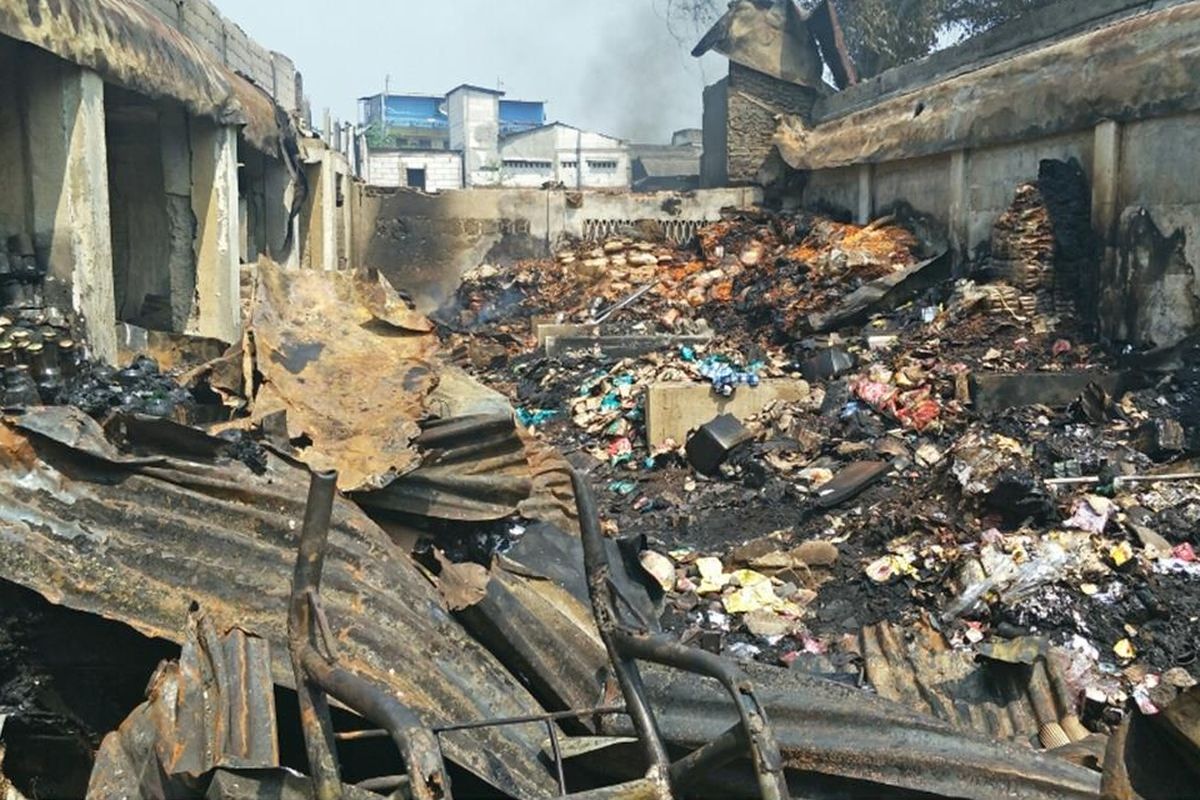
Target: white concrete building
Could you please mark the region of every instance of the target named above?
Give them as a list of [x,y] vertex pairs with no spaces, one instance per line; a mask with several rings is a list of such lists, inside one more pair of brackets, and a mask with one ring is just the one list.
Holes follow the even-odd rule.
[[560,122],[554,122],[539,128],[510,135],[500,140],[500,184],[507,187],[539,187],[547,183],[560,183],[568,188],[627,189],[631,184],[630,160],[628,146],[621,140],[601,134],[584,131]]
[[[378,135],[374,139],[364,136],[361,144],[366,154],[362,177],[371,185],[386,187],[410,187],[433,193],[449,189],[498,187],[538,188],[546,184],[561,184],[568,188],[627,189],[632,185],[631,163],[628,144],[613,137],[586,131],[558,122],[544,124],[544,102],[507,100],[501,91],[465,84],[450,91],[432,119],[421,118],[432,98],[414,95],[381,95],[359,99],[365,116],[361,124]],[[448,133],[441,147],[412,147],[412,141],[434,142],[440,129]]]
[[367,183],[377,186],[397,187],[404,186],[432,193],[448,190],[461,189],[464,184],[462,155],[456,152],[441,150],[389,150],[385,151],[371,151],[366,162],[363,178]]
[[470,187],[499,185],[499,162],[500,118],[499,101],[504,92],[468,85],[462,85],[452,90],[447,96],[447,112],[450,123],[450,149],[461,153],[466,186]]

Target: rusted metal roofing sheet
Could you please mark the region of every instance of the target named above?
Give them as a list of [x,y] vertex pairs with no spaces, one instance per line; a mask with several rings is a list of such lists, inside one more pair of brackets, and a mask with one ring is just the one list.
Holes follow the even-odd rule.
[[169,98],[179,101],[192,113],[226,125],[246,125],[244,136],[254,145],[274,156],[279,135],[272,102],[254,96],[258,90],[221,64],[177,30],[170,27],[138,3],[121,0],[0,0],[0,33],[45,50],[65,60],[92,70],[109,82],[153,98]]
[[[747,669],[774,725],[786,767],[799,773],[816,773],[948,797],[992,800],[1000,797],[1084,800],[1098,798],[1100,774],[1021,746],[968,733],[864,691],[791,670],[750,664]],[[664,737],[677,744],[697,745],[707,741],[736,722],[735,711],[719,691],[687,674],[648,668],[644,673],[650,698],[657,710]],[[613,718],[617,724],[606,733],[628,734],[624,721]]]
[[[116,452],[93,421],[66,407],[40,410],[0,425],[0,578],[31,588],[55,603],[123,622],[148,635],[180,642],[192,601],[198,602],[219,630],[239,626],[270,641],[274,682],[290,686],[294,680],[285,642],[287,603],[309,473],[272,457],[263,476],[241,465],[154,454],[132,458]],[[540,705],[485,649],[469,637],[447,611],[437,591],[403,551],[353,504],[339,500],[335,506],[322,594],[338,649],[349,666],[387,685],[430,725],[542,713]],[[543,730],[535,725],[456,732],[441,737],[445,755],[511,796],[536,798],[553,794],[557,783],[539,759]]]
[[289,437],[307,436],[313,442],[299,457],[316,470],[337,469],[342,491],[378,490],[417,467],[421,461],[413,442],[422,433],[418,423],[424,414],[426,399],[436,384],[437,337],[426,331],[413,331],[411,324],[396,326],[394,316],[373,303],[375,285],[362,273],[288,271],[267,262],[259,265],[249,324],[261,384],[253,400],[254,420],[286,410]]
[[274,768],[280,766],[274,691],[270,670],[270,649],[266,641],[236,628],[220,635],[205,616],[199,611],[189,616],[180,660],[161,665],[150,681],[146,700],[113,732],[103,739],[89,783],[88,797],[97,800],[118,797],[159,797],[173,795],[162,783],[194,780],[219,767],[255,769]]

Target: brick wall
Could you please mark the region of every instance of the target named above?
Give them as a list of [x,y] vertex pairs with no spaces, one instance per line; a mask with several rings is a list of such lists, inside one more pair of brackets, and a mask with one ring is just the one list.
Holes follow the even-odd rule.
[[426,151],[378,151],[369,153],[366,178],[371,186],[398,187],[407,186],[407,169],[424,169],[426,173],[426,189],[431,192],[462,189],[462,161],[459,153]]
[[779,80],[731,62],[728,88],[727,178],[732,182],[754,182],[760,168],[771,152],[776,128],[776,115],[791,114],[809,117],[818,96],[816,91],[807,87]]
[[300,111],[304,102],[297,92],[297,73],[294,63],[287,57],[261,46],[234,22],[224,17],[209,0],[137,0],[157,17],[178,30],[230,69],[244,76],[272,94],[278,104],[289,111]]

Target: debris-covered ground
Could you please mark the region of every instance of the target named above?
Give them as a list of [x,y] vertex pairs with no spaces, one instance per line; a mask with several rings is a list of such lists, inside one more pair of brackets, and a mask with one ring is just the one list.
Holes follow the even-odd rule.
[[[1199,383],[1194,369],[1141,370],[1150,360],[1095,343],[1060,274],[1076,254],[1056,245],[1053,222],[1037,185],[1028,184],[997,224],[991,253],[953,273],[937,242],[922,239],[922,222],[900,213],[863,228],[812,215],[739,214],[701,231],[696,242],[675,248],[638,229],[604,242],[563,246],[554,259],[468,273],[457,296],[439,315],[447,348],[479,378],[509,395],[521,420],[585,471],[598,496],[609,535],[646,537],[641,563],[666,594],[662,623],[689,643],[745,658],[802,666],[811,653],[852,661],[861,657],[851,633],[882,622],[906,625],[927,619],[956,646],[973,649],[1028,636],[1041,636],[1073,653],[1089,702],[1121,708],[1130,696],[1143,705],[1163,675],[1200,677],[1200,570]],[[708,397],[686,396],[704,423],[745,394],[739,421],[656,442],[656,413],[670,417],[680,409],[650,397],[657,385],[678,382],[707,386]],[[794,398],[779,400],[767,386],[788,385]],[[1174,363],[1195,363],[1196,353],[1183,351]]]
[[[957,267],[926,221],[903,209],[863,227],[808,213],[732,212],[685,244],[668,244],[650,224],[603,242],[565,243],[552,258],[475,269],[431,322],[376,272],[291,271],[265,261],[250,270],[244,339],[219,354],[172,336],[117,370],[92,360],[70,316],[32,300],[13,305],[3,321],[4,413],[0,431],[0,790],[8,797],[308,797],[323,782],[350,797],[549,797],[598,790],[616,797],[904,797],[1096,797],[1150,767],[1162,797],[1188,783],[1188,769],[1146,726],[1193,737],[1200,622],[1200,355],[1193,344],[1151,353],[1093,341],[1092,322],[1063,281],[1087,249],[1062,240],[1073,218],[1047,181],[1020,188],[1012,209],[998,220],[990,252]],[[711,743],[738,750],[731,768],[680,755]],[[655,770],[671,750],[670,780]]]

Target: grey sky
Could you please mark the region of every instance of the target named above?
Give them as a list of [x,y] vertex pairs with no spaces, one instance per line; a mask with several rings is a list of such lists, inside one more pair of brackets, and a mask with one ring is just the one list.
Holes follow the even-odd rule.
[[301,71],[317,123],[325,106],[342,119],[357,120],[357,97],[381,92],[388,74],[393,92],[441,93],[463,82],[495,87],[499,79],[511,98],[546,100],[548,118],[639,141],[666,141],[673,129],[700,126],[703,86],[721,78],[725,60],[711,55],[699,61],[687,53],[700,35],[689,29],[682,31],[683,46],[672,36],[663,17],[667,0],[346,0],[331,3],[326,0],[215,0],[220,9],[261,44],[292,57]]

